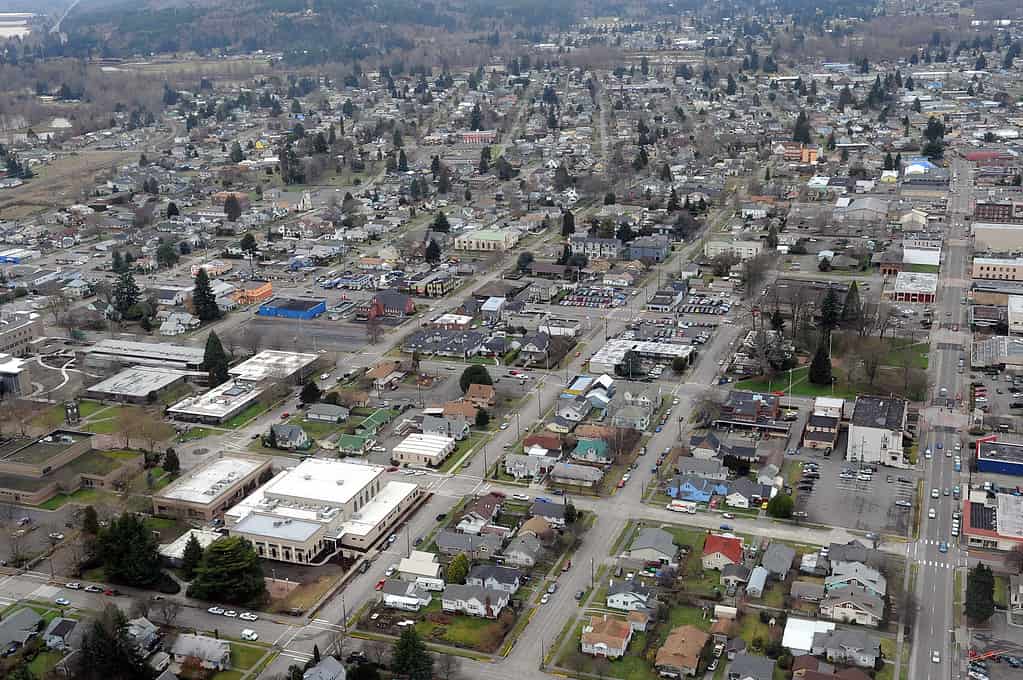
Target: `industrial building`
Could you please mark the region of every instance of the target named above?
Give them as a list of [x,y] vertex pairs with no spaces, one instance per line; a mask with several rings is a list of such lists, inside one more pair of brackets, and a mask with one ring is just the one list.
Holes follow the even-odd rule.
[[225,518],[230,534],[244,537],[252,542],[260,556],[268,559],[303,564],[322,564],[336,554],[357,555],[377,541],[421,496],[420,487],[414,483],[383,481],[384,468],[376,465],[358,464],[344,461],[309,458],[294,467],[282,471],[227,512]]
[[233,505],[256,489],[261,478],[269,476],[271,469],[270,457],[229,454],[212,459],[189,471],[153,496],[154,515],[191,520],[209,521],[222,515]]
[[849,429],[846,456],[846,460],[873,463],[900,468],[910,467],[909,461],[904,449],[904,438],[907,428],[908,407],[906,401],[901,399],[869,396],[858,396],[855,402]]
[[438,467],[451,454],[455,447],[455,439],[443,435],[427,434],[411,434],[395,447],[392,452],[392,460],[402,464],[428,465],[432,467]]
[[326,301],[321,299],[275,297],[260,305],[257,314],[263,316],[303,320],[308,320],[318,317],[326,312]]
[[137,342],[113,339],[104,339],[87,348],[78,351],[78,361],[86,367],[104,370],[109,370],[138,365],[168,368],[185,371],[201,371],[204,358],[204,348],[164,343]]
[[139,404],[152,403],[170,391],[184,384],[189,377],[189,373],[172,369],[144,366],[137,366],[122,370],[113,376],[87,389],[85,395],[89,398]]
[[993,440],[985,441],[977,442],[976,460],[978,472],[1023,476],[1023,444],[997,441]]
[[1023,252],[1023,224],[1010,224],[983,222],[975,222],[972,227],[974,238],[974,252],[1005,253]]
[[229,374],[235,378],[255,382],[266,380],[290,380],[301,381],[310,375],[313,369],[312,365],[319,356],[315,354],[282,351],[274,350],[264,350],[247,360],[229,369]]

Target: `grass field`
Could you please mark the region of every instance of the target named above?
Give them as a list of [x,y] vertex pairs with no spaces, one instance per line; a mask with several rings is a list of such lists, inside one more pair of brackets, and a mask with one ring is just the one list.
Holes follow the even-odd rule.
[[195,441],[217,433],[218,431],[211,428],[201,427],[192,427],[177,437],[177,441],[182,442]]
[[64,657],[63,652],[55,650],[41,651],[28,665],[28,669],[34,678],[42,678],[51,670],[55,667],[58,662]]
[[246,424],[250,421],[268,410],[268,405],[258,402],[251,405],[235,416],[224,423],[224,427],[231,429],[236,429]]
[[256,665],[267,652],[266,648],[240,644],[231,642],[231,661],[232,667],[242,669],[248,669]]
[[[812,397],[825,396],[831,396],[849,398],[855,398],[857,390],[841,381],[837,382],[833,387],[825,385],[816,385],[809,382],[809,367],[805,366],[791,370],[792,384],[791,395]],[[758,392],[784,391],[789,394],[789,371],[778,374],[774,379],[755,378],[739,382],[735,384],[736,389]]]
[[39,507],[48,510],[56,510],[68,502],[75,502],[83,505],[94,504],[110,495],[98,489],[81,489],[69,495],[59,494],[39,505]]

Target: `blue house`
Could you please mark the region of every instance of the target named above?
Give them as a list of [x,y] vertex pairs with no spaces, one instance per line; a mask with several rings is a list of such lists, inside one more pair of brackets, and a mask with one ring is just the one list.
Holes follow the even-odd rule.
[[724,482],[688,475],[676,477],[667,484],[667,494],[674,499],[695,502],[708,503],[713,495],[726,495],[729,486]]
[[657,262],[662,262],[667,256],[670,251],[670,240],[665,236],[659,236],[655,235],[639,237],[631,241],[628,245],[629,255],[630,259],[648,259]]

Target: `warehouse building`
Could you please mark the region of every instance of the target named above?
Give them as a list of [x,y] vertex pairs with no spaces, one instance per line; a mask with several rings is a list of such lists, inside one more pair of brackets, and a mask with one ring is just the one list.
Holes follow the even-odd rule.
[[984,222],[975,222],[972,227],[974,238],[974,252],[1004,253],[1023,252],[1023,224],[1008,224]]
[[185,384],[190,374],[177,370],[146,366],[137,366],[122,370],[113,376],[87,389],[85,395],[90,398],[138,404],[153,403],[165,394]]
[[262,558],[301,564],[321,564],[334,555],[356,556],[377,541],[422,496],[418,484],[383,480],[384,468],[376,465],[358,464],[345,461],[309,458],[292,468],[284,470],[228,511],[225,518],[229,533],[250,539]]
[[978,472],[1023,476],[1023,444],[997,441],[978,441],[976,455],[977,468]]
[[321,299],[275,297],[259,306],[257,314],[263,316],[303,320],[308,320],[318,317],[326,312],[326,301]]
[[261,478],[269,476],[271,469],[271,458],[238,454],[222,455],[192,469],[153,496],[153,507],[155,515],[186,520],[208,521],[221,516],[233,505],[256,489]]
[[453,438],[441,435],[427,434],[411,434],[394,448],[392,452],[392,459],[401,464],[428,465],[432,467],[438,467],[454,450],[456,442]]
[[107,370],[139,365],[168,368],[185,371],[201,371],[204,358],[204,348],[164,343],[153,343],[129,341],[113,339],[104,339],[78,352],[78,359],[85,367]]

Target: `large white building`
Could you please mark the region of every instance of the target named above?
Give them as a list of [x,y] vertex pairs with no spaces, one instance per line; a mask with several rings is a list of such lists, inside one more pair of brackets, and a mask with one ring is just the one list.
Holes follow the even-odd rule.
[[228,511],[225,516],[227,527],[231,534],[245,537],[252,542],[261,557],[295,563],[321,563],[336,553],[352,556],[363,551],[375,542],[421,496],[418,484],[384,480],[382,466],[311,458],[280,473]]
[[455,439],[447,436],[431,434],[411,434],[395,447],[392,452],[392,459],[400,463],[407,464],[426,465],[437,467],[449,456],[454,449],[456,444]]
[[866,463],[873,463],[900,468],[906,468],[910,466],[903,447],[903,440],[907,422],[907,402],[901,399],[866,396],[861,396],[856,399],[849,428],[846,459],[850,461],[860,461]]

